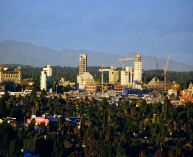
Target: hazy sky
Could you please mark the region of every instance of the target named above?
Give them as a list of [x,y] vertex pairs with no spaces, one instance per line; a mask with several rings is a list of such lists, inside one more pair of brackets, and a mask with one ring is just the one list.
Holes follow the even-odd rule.
[[170,53],[171,58],[180,61],[186,62],[193,65],[193,0],[0,0],[0,41],[7,40],[12,40],[25,41],[59,50],[65,48],[79,50],[81,49],[95,51],[100,51],[106,53],[120,54],[123,55],[132,52],[138,51],[143,55],[154,55],[161,57],[167,57],[168,53]]

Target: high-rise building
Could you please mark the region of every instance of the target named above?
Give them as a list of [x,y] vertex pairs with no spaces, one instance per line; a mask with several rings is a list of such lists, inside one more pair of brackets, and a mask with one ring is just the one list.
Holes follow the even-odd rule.
[[19,67],[15,68],[14,70],[6,68],[0,67],[0,83],[7,82],[14,82],[16,84],[21,84],[22,78],[21,72],[21,68]]
[[134,84],[133,83],[133,68],[131,67],[125,67],[125,70],[122,70],[121,73],[121,85],[125,85],[126,86]]
[[79,61],[79,75],[81,75],[85,72],[87,72],[87,55],[85,54],[80,54]]
[[47,90],[47,76],[46,71],[42,70],[44,71],[41,71],[40,80],[40,89],[43,90]]
[[44,69],[43,67],[43,71],[45,71],[47,76],[47,81],[50,82],[51,82],[52,72],[52,67],[49,65],[47,65]]
[[111,68],[109,70],[109,83],[111,84],[115,84],[119,79],[119,72],[118,68],[111,66]]
[[133,77],[134,82],[138,82],[141,83],[142,81],[142,58],[138,53],[135,57],[134,62],[134,79]]

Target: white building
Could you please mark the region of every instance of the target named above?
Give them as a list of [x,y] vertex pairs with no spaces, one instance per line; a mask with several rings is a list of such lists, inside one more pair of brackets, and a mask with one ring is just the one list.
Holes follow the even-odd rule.
[[43,90],[47,90],[47,76],[46,71],[41,71],[40,80],[40,89]]
[[81,75],[85,72],[87,72],[87,55],[85,54],[80,54],[79,61],[79,75]]
[[44,69],[43,67],[43,71],[45,71],[47,76],[47,81],[51,82],[52,72],[52,67],[49,65],[47,65]]
[[109,70],[109,83],[111,84],[115,84],[119,79],[119,72],[118,68],[111,66],[111,68]]
[[142,57],[138,54],[137,54],[134,60],[134,81],[140,82],[141,84],[142,80]]
[[131,67],[125,67],[125,70],[122,70],[121,73],[121,85],[128,86],[128,85],[132,85],[133,83],[133,68]]
[[84,90],[86,86],[86,83],[95,82],[95,81],[92,75],[88,72],[84,72],[82,75],[78,75],[77,77],[77,81],[79,88],[79,89]]

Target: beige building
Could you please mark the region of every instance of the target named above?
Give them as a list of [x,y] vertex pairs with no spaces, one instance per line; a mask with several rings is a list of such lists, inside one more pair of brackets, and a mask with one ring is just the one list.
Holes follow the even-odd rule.
[[173,89],[168,89],[168,95],[169,97],[174,96],[172,97],[177,97],[177,90]]
[[109,70],[109,83],[111,84],[115,84],[119,79],[119,72],[118,68],[111,66],[111,68]]
[[183,97],[193,97],[193,84],[191,81],[188,88],[189,89],[185,89],[180,91],[180,95]]
[[99,86],[99,84],[95,82],[91,81],[92,82],[87,82],[85,86],[85,89],[86,93],[91,94],[92,94],[96,93],[97,89],[97,86]]
[[188,88],[188,91],[193,94],[193,83],[191,81]]
[[82,75],[78,75],[77,77],[77,81],[79,88],[79,89],[84,90],[85,90],[86,84],[87,83],[95,82],[95,81],[92,75],[88,72],[84,72]]
[[125,70],[122,70],[121,73],[121,85],[126,86],[131,86],[132,88],[133,80],[133,68],[131,67],[125,67]]
[[69,87],[75,87],[75,82],[71,82],[68,80],[66,80],[63,78],[62,77],[58,83],[59,86],[64,86],[65,87],[69,85],[71,86]]
[[169,91],[167,90],[172,88],[172,82],[168,81],[161,81],[156,77],[154,77],[149,83],[144,86],[148,89],[155,90],[159,90],[166,93],[168,92]]
[[6,68],[0,67],[0,83],[7,82],[13,82],[17,84],[21,84],[22,80],[22,74],[21,69],[22,68],[18,67],[13,70]]
[[80,54],[79,61],[79,75],[81,75],[85,72],[87,72],[87,55],[85,54]]
[[134,81],[141,82],[142,82],[142,58],[138,53],[135,57],[134,62],[134,79],[133,77]]

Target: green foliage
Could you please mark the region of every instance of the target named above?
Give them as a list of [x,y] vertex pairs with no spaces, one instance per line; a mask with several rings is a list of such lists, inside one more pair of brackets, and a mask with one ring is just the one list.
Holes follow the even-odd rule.
[[[42,94],[39,98],[35,95],[32,94],[25,97],[15,97],[7,95],[0,99],[1,116],[0,118],[12,115],[17,118],[18,122],[16,127],[12,124],[4,122],[0,125],[0,156],[19,156],[21,148],[35,150],[42,156],[74,156],[78,154],[80,156],[147,156],[150,151],[154,152],[156,156],[164,155],[160,150],[164,149],[165,154],[171,154],[180,156],[185,155],[191,152],[193,136],[193,104],[189,101],[185,107],[174,108],[166,97],[164,104],[158,103],[152,104],[148,104],[144,101],[134,101],[130,102],[127,100],[122,101],[118,107],[109,103],[109,99],[105,98],[99,101],[88,97],[77,99],[73,99],[67,98],[66,100],[56,97],[47,98]],[[38,115],[45,113],[52,114],[59,114],[63,116],[60,119],[60,130],[58,130],[59,126],[59,123],[50,123],[47,127],[43,122],[36,127],[34,118],[29,126],[18,125],[26,119],[31,117],[32,113]],[[73,123],[65,120],[64,115],[75,116],[80,116],[81,118],[80,128],[73,128]]]

